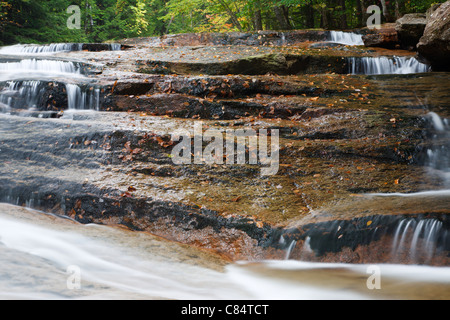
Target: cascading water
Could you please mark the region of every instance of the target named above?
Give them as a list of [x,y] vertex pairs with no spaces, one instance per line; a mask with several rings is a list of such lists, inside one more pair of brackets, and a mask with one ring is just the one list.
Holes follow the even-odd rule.
[[38,104],[39,99],[44,89],[45,91],[44,84],[40,81],[33,80],[31,81],[9,81],[2,91],[0,91],[0,103],[5,106],[4,112],[8,112],[12,109],[32,109],[36,108]]
[[92,90],[84,90],[79,86],[75,84],[66,84],[66,88],[68,99],[68,106],[69,110],[77,110],[75,109],[84,110],[99,110],[100,100],[100,89],[96,88],[92,88]]
[[425,73],[430,71],[430,67],[428,65],[421,63],[414,57],[354,57],[350,58],[347,58],[348,68],[348,72],[352,74],[376,75],[391,74],[404,74]]
[[330,42],[346,45],[353,46],[360,46],[364,45],[364,43],[361,35],[354,33],[338,31],[330,31]]
[[[54,43],[56,44],[40,45],[17,45],[0,48],[0,55],[9,55],[40,54],[49,54],[61,52],[82,51],[85,45],[86,44],[80,43]],[[121,45],[115,43],[113,44],[101,44],[111,51],[121,51]]]
[[[0,65],[0,111],[5,112],[9,112],[13,109],[22,109],[20,110],[32,109],[47,108],[44,97],[47,90],[54,89],[54,83],[57,82],[64,84],[67,95],[66,101],[69,109],[94,110],[98,110],[100,102],[99,95],[99,89],[91,85],[86,85],[89,81],[84,74],[89,72],[88,68],[81,63],[69,61],[63,61],[51,59],[31,59],[27,58],[19,60],[17,59],[13,60],[6,58]],[[42,46],[40,51],[32,47],[25,47],[28,49],[33,48],[33,53],[40,52],[55,52],[58,50],[66,50],[69,46],[57,45]],[[55,94],[49,93],[47,101]],[[57,107],[61,108],[63,103],[59,102]]]
[[437,114],[431,111],[427,116],[430,120],[435,131],[433,138],[433,146],[427,150],[427,157],[428,157],[426,165],[429,167],[432,174],[437,174],[442,180],[446,188],[450,188],[450,124],[448,119],[443,119]]
[[[415,193],[378,193],[361,195],[361,199],[354,200],[353,206],[361,206],[362,210],[373,209],[375,216],[356,218],[349,221],[344,220],[319,223],[304,226],[300,229],[294,228],[289,230],[281,237],[280,244],[286,251],[286,259],[293,259],[303,261],[320,261],[321,257],[333,252],[338,252],[346,247],[355,249],[360,246],[364,246],[375,241],[379,241],[376,248],[385,246],[390,249],[384,253],[384,259],[388,262],[393,263],[431,265],[436,264],[444,264],[450,251],[450,225],[447,217],[438,213],[432,214],[427,211],[417,215],[413,213],[397,216],[395,210],[399,206],[410,206],[413,212],[423,203],[434,203],[436,208],[448,206],[448,201],[450,194],[450,124],[448,119],[442,118],[435,112],[431,112],[424,116],[429,120],[431,139],[427,142],[431,145],[425,151],[426,158],[422,164],[429,170],[431,176],[442,181],[441,189],[424,191]],[[378,206],[382,213],[384,205],[391,214],[378,214]],[[358,253],[370,255],[369,249],[364,253]]]
[[37,45],[16,45],[12,46],[4,47],[0,49],[0,54],[44,54],[60,52],[78,51],[82,51],[82,44],[66,43],[59,43],[61,44]]
[[[192,248],[181,247],[148,234],[136,234],[123,229],[94,225],[81,225],[69,220],[10,205],[0,205],[0,252],[2,256],[2,276],[0,280],[0,299],[162,299],[200,300],[221,299],[280,300],[325,299],[337,299],[352,300],[390,298],[432,298],[434,293],[444,299],[448,297],[449,268],[436,268],[421,266],[379,265],[382,276],[382,290],[366,290],[368,267],[363,265],[306,263],[297,261],[267,261],[231,264],[223,268],[217,260]],[[411,291],[411,283],[420,289]],[[79,270],[79,278],[73,277]]]
[[[450,232],[444,228],[443,222],[436,219],[428,219],[418,220],[410,218],[405,218],[400,221],[394,236],[391,254],[394,260],[397,259],[405,259],[401,256],[407,256],[405,257],[414,263],[429,263],[432,259],[437,251],[450,241]],[[419,253],[421,254],[419,258]]]
[[16,74],[32,72],[49,73],[53,75],[64,74],[74,74],[76,75],[81,74],[81,68],[73,62],[67,61],[50,60],[30,59],[26,59],[16,62],[8,62],[0,63],[0,72],[3,73],[12,73],[12,72]]

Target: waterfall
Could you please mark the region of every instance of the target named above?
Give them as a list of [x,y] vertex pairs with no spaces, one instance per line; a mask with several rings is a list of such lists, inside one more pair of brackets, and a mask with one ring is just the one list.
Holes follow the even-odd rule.
[[38,106],[39,98],[42,94],[45,89],[43,83],[40,81],[32,80],[27,81],[13,81],[7,82],[7,84],[0,93],[0,103],[5,106],[6,106],[4,112],[8,112],[11,108],[16,109],[33,109]]
[[[0,112],[11,112],[11,109],[22,110],[60,110],[66,107],[73,110],[77,109],[84,110],[100,110],[100,89],[88,84],[90,81],[85,75],[91,72],[91,66],[78,62],[64,61],[47,58],[27,58],[21,59],[15,58],[4,58],[0,64]],[[65,44],[53,44],[45,46],[14,46],[1,49],[0,54],[5,52],[25,54],[30,53],[48,53],[72,50],[81,50],[83,45]],[[110,45],[114,50],[117,46]]]
[[162,240],[147,233],[137,234],[122,229],[96,225],[84,226],[60,217],[9,205],[2,205],[0,209],[0,252],[2,259],[2,276],[0,280],[0,299],[104,300],[128,299],[209,300],[288,300],[297,301],[303,299],[378,299],[419,299],[448,298],[450,268],[378,264],[382,278],[382,290],[366,290],[369,265],[335,263],[311,263],[295,261],[243,261],[227,264],[223,270],[213,268],[218,264],[216,258],[203,264],[201,259],[207,259],[195,249]]
[[427,150],[427,160],[426,164],[434,174],[438,174],[442,179],[445,185],[448,189],[450,186],[450,124],[448,119],[443,119],[437,114],[431,111],[427,116],[431,121],[432,125],[435,130],[433,138],[433,146]]
[[0,63],[0,74],[5,73],[15,73],[13,74],[24,73],[36,72],[43,73],[48,73],[52,75],[66,74],[81,74],[81,68],[73,62],[67,61],[50,60],[30,59],[25,59],[17,62],[6,62]]
[[121,44],[115,43],[111,44],[109,44],[111,52],[112,51],[120,51],[121,49]]
[[[61,52],[80,51],[84,50],[86,44],[80,43],[53,43],[55,44],[41,45],[21,45],[21,44],[10,46],[4,47],[0,49],[0,54],[8,55],[33,54],[49,54]],[[121,51],[121,45],[116,43],[111,44],[100,44],[110,51]]]
[[396,230],[394,237],[391,256],[395,259],[400,259],[405,258],[414,263],[429,263],[432,259],[437,251],[443,246],[448,245],[450,238],[450,232],[444,228],[443,222],[436,219],[428,219],[418,220],[411,218],[407,218],[400,221]]
[[100,110],[100,89],[94,86],[88,85],[68,83],[65,84],[65,92],[67,95],[67,100],[60,96],[58,99],[57,95],[64,93],[64,89],[60,89],[58,85],[46,81],[32,80],[26,80],[22,81],[8,81],[0,92],[0,112],[9,112],[13,109],[22,110],[33,110],[46,108],[45,101],[45,93],[52,91],[54,92],[47,94],[58,100],[59,103],[58,108],[67,105],[68,109],[75,110]]
[[0,54],[33,54],[52,53],[74,51],[82,51],[82,44],[66,43],[58,43],[60,44],[36,45],[16,45],[12,46],[4,47],[0,49]]
[[99,95],[100,97],[100,89],[91,87],[91,88],[83,90],[79,85],[73,84],[66,84],[66,88],[68,100],[68,110],[99,110],[100,100]]
[[[399,217],[394,215],[387,216],[375,216],[368,218],[356,218],[352,220],[332,221],[303,226],[300,230],[291,229],[282,235],[283,240],[279,244],[285,251],[285,260],[292,259],[302,261],[319,261],[332,259],[332,254],[349,248],[353,250],[381,240],[379,247],[386,245],[389,249],[384,257],[388,263],[423,264],[432,264],[440,260],[450,249],[450,236],[449,221],[438,217],[424,216],[413,216],[407,215]],[[373,249],[367,247],[367,257],[362,256],[361,259],[372,259]],[[367,221],[371,221],[371,228],[367,228]],[[366,254],[360,251],[360,255]]]
[[376,75],[389,74],[408,74],[429,72],[430,70],[429,66],[419,62],[416,58],[412,57],[351,57],[353,58],[346,58],[349,66],[349,73],[354,74]]
[[330,31],[330,42],[342,44],[352,46],[360,46],[364,45],[364,43],[361,35],[354,33],[345,32],[339,31]]

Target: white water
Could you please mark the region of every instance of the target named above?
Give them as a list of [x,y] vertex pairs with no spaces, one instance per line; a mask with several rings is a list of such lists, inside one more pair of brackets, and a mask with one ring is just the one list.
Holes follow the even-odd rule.
[[[8,86],[3,89],[0,93],[0,103],[6,106],[5,110],[8,111],[12,108],[27,106],[30,110],[31,109],[35,108],[37,104],[41,87],[40,81],[30,81],[18,82],[12,81],[8,82]],[[18,96],[21,98],[18,101],[16,98],[14,98]]]
[[[11,46],[8,46],[0,48],[0,55],[10,55],[33,54],[50,54],[62,52],[79,51],[83,50],[83,43],[53,43],[55,44],[41,45],[24,45],[20,44]],[[108,46],[111,51],[120,51],[122,45],[118,44],[109,44]]]
[[427,165],[430,169],[430,173],[436,174],[443,180],[446,187],[450,188],[450,124],[448,119],[442,119],[439,115],[434,112],[431,112],[427,115],[430,120],[433,126],[436,131],[434,138],[436,145],[432,148],[427,151],[428,159]]
[[81,74],[81,69],[75,63],[68,61],[49,60],[31,59],[25,59],[18,62],[8,62],[0,63],[0,73],[3,74],[16,73],[14,74],[23,73],[29,73],[33,72],[46,73],[57,76],[68,74]]
[[352,58],[347,58],[349,65],[349,73],[354,74],[376,75],[391,74],[409,74],[430,72],[429,66],[419,62],[415,57],[391,57],[393,58],[385,57],[354,57]]
[[[57,81],[64,83],[66,87],[69,109],[92,110],[99,110],[100,101],[99,94],[99,89],[89,86],[75,83],[79,81],[85,82],[89,81],[82,73],[82,69],[80,64],[75,62],[41,58],[37,59],[25,58],[19,61],[7,61],[0,63],[0,80],[4,83],[0,92],[0,111],[5,112],[9,112],[13,109],[26,109],[31,110],[36,109],[45,91],[48,82]],[[49,46],[48,50],[64,49],[64,46]]]
[[92,90],[84,91],[76,84],[66,84],[66,89],[68,97],[68,106],[69,110],[99,110],[100,103],[100,99],[99,95],[100,93],[100,89],[96,88]]
[[364,45],[364,43],[361,35],[354,33],[338,31],[330,31],[330,42],[342,44],[352,46],[360,46]]
[[450,197],[450,124],[448,119],[442,119],[439,115],[434,112],[430,112],[424,117],[430,120],[432,126],[436,132],[433,138],[435,146],[432,147],[427,150],[427,159],[425,165],[428,169],[430,175],[437,176],[442,180],[446,189],[432,190],[427,190],[416,193],[382,193],[368,194],[368,196],[372,196],[387,197],[391,196],[400,197],[421,197],[425,196],[438,197]]
[[[0,299],[148,299],[241,300],[245,299],[272,300],[335,299],[339,300],[391,298],[432,299],[436,296],[443,299],[449,298],[450,280],[450,268],[440,268],[392,265],[378,265],[382,278],[381,290],[370,290],[367,285],[369,265],[327,264],[309,263],[294,261],[276,261],[242,262],[221,267],[214,257],[205,264],[208,259],[206,254],[155,238],[150,235],[95,225],[82,225],[72,221],[9,205],[0,205],[0,247],[2,271],[0,278]],[[73,270],[80,271],[80,287],[74,287]],[[411,291],[410,287],[427,290]]]
[[401,221],[398,226],[395,234],[391,253],[392,257],[399,257],[403,255],[407,255],[411,261],[419,263],[417,255],[418,252],[425,252],[425,259],[424,263],[430,262],[436,251],[436,243],[441,239],[441,241],[446,242],[450,241],[450,235],[448,231],[443,228],[443,222],[435,219],[424,219],[419,221],[409,218]]
[[61,52],[76,51],[82,51],[82,44],[64,43],[58,43],[60,44],[36,45],[22,45],[20,44],[12,46],[2,47],[0,50],[0,54],[6,54],[10,55],[21,54],[45,54]]

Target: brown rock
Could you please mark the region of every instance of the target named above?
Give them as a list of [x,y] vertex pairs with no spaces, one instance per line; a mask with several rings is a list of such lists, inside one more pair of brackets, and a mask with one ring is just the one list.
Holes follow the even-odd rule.
[[435,12],[430,15],[430,19],[425,29],[424,34],[417,46],[419,54],[431,64],[434,70],[450,70],[450,61],[448,58],[450,55],[450,1],[447,1],[438,8]]
[[363,40],[366,47],[379,47],[391,49],[396,47],[399,43],[398,34],[396,30],[394,24],[383,25],[380,29],[375,29],[363,36]]
[[425,28],[427,24],[426,14],[418,13],[413,13],[411,14],[406,14],[401,18],[397,20],[396,25],[396,30],[398,33],[399,40],[403,48],[411,50],[415,50],[418,42],[424,33]]

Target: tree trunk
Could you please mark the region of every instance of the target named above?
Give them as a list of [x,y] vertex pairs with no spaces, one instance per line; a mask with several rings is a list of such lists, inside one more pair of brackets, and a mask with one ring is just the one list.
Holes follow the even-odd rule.
[[322,28],[325,29],[329,29],[329,20],[328,11],[326,7],[324,7],[321,9],[322,19]]
[[244,32],[244,31],[241,24],[240,23],[237,16],[228,5],[225,1],[226,0],[218,0],[218,2],[227,12],[234,26],[237,27],[240,32]]
[[340,28],[344,30],[348,28],[347,16],[346,11],[346,0],[340,0],[340,6],[342,11],[341,11]]
[[253,22],[255,31],[258,31],[263,30],[262,17],[261,11],[262,10],[258,9],[254,12]]
[[89,2],[90,1],[86,1],[85,6],[86,17],[85,18],[85,33],[86,35],[91,32],[92,32],[94,24],[93,18],[92,15],[92,8]]
[[275,6],[274,9],[275,15],[279,24],[279,25],[282,30],[290,30],[293,28],[292,27],[289,20],[288,13],[288,9],[284,6]]
[[308,4],[304,6],[303,11],[303,15],[305,18],[305,24],[306,28],[313,29],[315,26],[314,14],[314,10],[311,4]]
[[362,5],[360,0],[357,0],[356,3],[357,9],[356,7],[357,17],[357,21],[356,23],[358,27],[362,27],[363,26],[362,19],[363,21]]
[[367,21],[368,17],[367,12],[367,6],[365,2],[365,0],[359,0],[361,11],[361,26],[363,27],[367,26]]
[[386,2],[386,0],[380,0],[382,5],[382,10],[384,18],[385,16],[386,22],[391,22],[393,21],[388,9]]
[[400,9],[400,5],[399,0],[395,0],[395,15],[396,19],[397,19],[401,18]]

